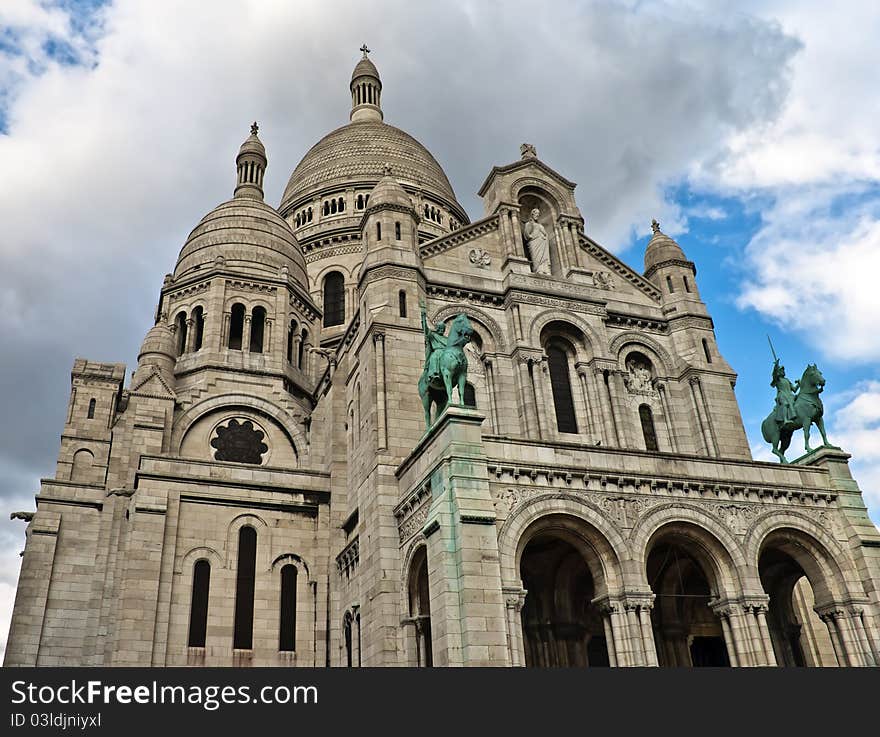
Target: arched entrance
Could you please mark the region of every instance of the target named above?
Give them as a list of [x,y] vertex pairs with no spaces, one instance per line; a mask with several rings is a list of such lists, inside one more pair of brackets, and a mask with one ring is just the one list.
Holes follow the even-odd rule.
[[692,537],[673,528],[655,534],[647,559],[646,570],[649,583],[656,597],[651,616],[659,666],[664,667],[718,667],[729,666],[730,662],[721,621],[710,607],[710,601],[717,596],[712,575],[712,568],[707,564],[706,555]]
[[597,594],[597,576],[601,578],[601,565],[596,555],[579,535],[570,528],[577,525],[575,519],[562,523],[561,516],[541,519],[535,524],[520,557],[520,571],[523,586],[527,592],[522,611],[525,662],[528,667],[566,667],[609,666],[609,654],[605,625],[601,614],[592,602]]
[[[802,559],[805,551],[793,547],[794,543],[781,534],[770,535],[762,547],[758,562],[759,574],[762,586],[769,597],[767,620],[771,641],[778,666],[805,667],[835,666],[839,664],[828,628],[815,611],[816,595],[810,578],[798,558]],[[813,579],[819,572],[813,564]]]
[[410,572],[408,586],[410,617],[415,630],[416,663],[421,667],[431,667],[433,663],[429,584],[428,572],[427,551],[426,546],[422,546],[414,553],[410,566]]

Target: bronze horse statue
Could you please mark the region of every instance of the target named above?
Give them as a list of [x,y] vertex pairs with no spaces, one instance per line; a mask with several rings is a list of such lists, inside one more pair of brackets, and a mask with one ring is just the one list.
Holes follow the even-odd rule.
[[466,314],[459,314],[452,320],[449,335],[444,335],[438,329],[432,332],[427,329],[423,314],[423,325],[426,337],[426,362],[418,384],[418,388],[424,409],[426,426],[431,427],[431,404],[436,406],[435,419],[440,416],[451,402],[453,388],[457,386],[460,405],[464,402],[468,363],[463,348],[472,338],[474,331]]
[[815,424],[820,431],[824,445],[829,445],[825,431],[823,415],[824,409],[819,394],[824,390],[825,378],[815,364],[808,364],[799,382],[798,392],[793,405],[793,418],[781,423],[777,418],[777,410],[775,410],[762,422],[761,429],[764,440],[772,445],[772,452],[784,463],[788,463],[784,454],[790,444],[793,432],[803,428],[805,449],[808,452],[812,450],[809,443],[811,425]]

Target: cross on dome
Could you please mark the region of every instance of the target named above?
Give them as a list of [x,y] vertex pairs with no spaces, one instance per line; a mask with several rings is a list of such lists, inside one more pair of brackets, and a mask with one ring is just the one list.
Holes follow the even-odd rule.
[[655,219],[652,219],[652,231],[656,234],[660,232],[660,226],[659,222]]
[[257,135],[259,128],[258,124],[255,120],[252,124],[250,129],[251,135]]
[[360,49],[363,53],[363,58],[368,58],[367,56],[371,51],[367,46],[365,42],[360,48]]

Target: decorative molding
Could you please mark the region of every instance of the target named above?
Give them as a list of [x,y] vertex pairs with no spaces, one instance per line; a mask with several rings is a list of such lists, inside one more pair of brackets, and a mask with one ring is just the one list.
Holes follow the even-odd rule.
[[661,292],[651,283],[599,246],[582,235],[578,240],[578,246],[606,266],[614,273],[626,280],[658,302],[661,300]]
[[567,310],[605,317],[607,313],[604,305],[593,301],[582,301],[576,298],[570,299],[562,297],[555,297],[514,289],[509,292],[504,302],[505,309],[516,303],[530,304]]
[[206,291],[210,288],[211,280],[207,278],[207,280],[176,290],[169,291],[166,295],[169,301],[169,304]]
[[359,562],[359,536],[356,536],[343,550],[336,558],[337,570],[339,574],[348,578],[358,566]]
[[431,258],[466,242],[495,231],[499,229],[499,220],[497,215],[493,215],[471,224],[463,226],[457,230],[433,240],[420,245],[420,254],[423,259]]
[[277,287],[273,285],[263,284],[257,282],[234,279],[226,279],[225,283],[227,288],[238,289],[244,291],[248,291],[269,294],[273,294],[277,292]]
[[415,490],[403,501],[396,506],[393,513],[398,522],[399,541],[401,545],[412,537],[421,532],[425,524],[430,507],[431,495],[430,483],[426,483]]
[[487,269],[491,264],[491,258],[488,252],[481,248],[475,248],[470,250],[469,255],[469,259],[470,263],[481,269]]
[[426,288],[427,293],[432,297],[437,299],[449,301],[449,300],[474,302],[480,304],[488,304],[499,306],[504,305],[504,298],[500,295],[487,292],[449,285],[433,284],[429,284]]

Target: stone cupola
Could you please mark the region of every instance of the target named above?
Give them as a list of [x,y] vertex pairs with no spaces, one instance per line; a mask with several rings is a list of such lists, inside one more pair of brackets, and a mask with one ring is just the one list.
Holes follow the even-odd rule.
[[363,57],[359,60],[353,71],[350,84],[352,99],[352,106],[350,116],[351,122],[370,121],[382,121],[381,96],[382,85],[377,68],[368,57],[370,51],[365,44],[360,49],[363,53]]

